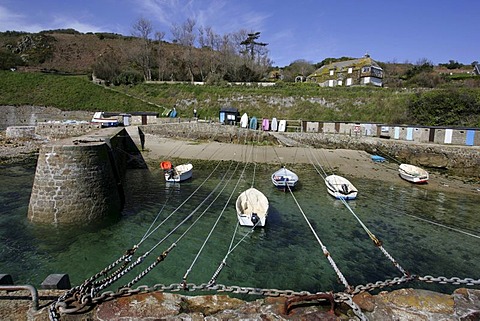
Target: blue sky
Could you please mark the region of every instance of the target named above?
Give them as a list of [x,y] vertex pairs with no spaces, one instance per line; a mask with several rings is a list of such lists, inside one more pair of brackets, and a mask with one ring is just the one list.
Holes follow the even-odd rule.
[[198,26],[212,27],[215,32],[222,35],[243,30],[262,32],[258,40],[267,43],[274,66],[285,66],[298,59],[302,59],[315,63],[329,57],[360,57],[367,53],[374,59],[381,62],[415,63],[425,59],[437,64],[454,60],[464,64],[480,61],[480,0],[312,0],[291,1],[287,0],[85,0],[76,1],[59,0],[0,0],[0,31],[11,30],[33,32],[51,29],[73,28],[81,32],[111,32],[131,36],[134,23],[141,18],[151,21],[154,31],[166,32],[165,40],[171,40],[170,28],[175,24],[180,25],[189,18],[194,19]]

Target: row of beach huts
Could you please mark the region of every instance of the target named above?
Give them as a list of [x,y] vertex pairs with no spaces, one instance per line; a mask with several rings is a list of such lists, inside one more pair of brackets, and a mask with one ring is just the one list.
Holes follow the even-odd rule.
[[[361,137],[363,136],[378,137],[388,139],[411,141],[419,143],[432,143],[458,145],[473,146],[480,146],[480,128],[429,126],[408,125],[400,124],[366,123],[358,122],[331,122],[296,120],[281,120],[274,119],[268,121],[272,124],[272,120],[279,123],[285,123],[284,126],[274,127],[276,131],[313,133],[338,134]],[[219,117],[220,122],[224,124],[237,125],[242,126],[241,116],[239,119],[238,111],[234,108],[222,108]],[[265,127],[266,119],[259,118],[258,121],[253,122],[249,121],[247,127],[251,129],[266,130],[271,131],[272,127],[268,128]],[[241,115],[244,119],[245,114]],[[251,121],[254,117],[249,118]]]

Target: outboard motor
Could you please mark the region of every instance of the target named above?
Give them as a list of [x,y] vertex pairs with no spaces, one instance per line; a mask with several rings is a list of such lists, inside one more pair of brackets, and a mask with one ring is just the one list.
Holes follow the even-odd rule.
[[252,222],[254,226],[257,225],[257,224],[260,220],[259,216],[255,213],[252,213],[251,219],[251,223]]

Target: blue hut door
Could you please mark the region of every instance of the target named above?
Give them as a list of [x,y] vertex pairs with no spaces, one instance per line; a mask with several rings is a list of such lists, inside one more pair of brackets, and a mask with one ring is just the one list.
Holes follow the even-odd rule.
[[466,145],[469,146],[473,146],[474,144],[475,131],[473,130],[467,130],[466,141]]

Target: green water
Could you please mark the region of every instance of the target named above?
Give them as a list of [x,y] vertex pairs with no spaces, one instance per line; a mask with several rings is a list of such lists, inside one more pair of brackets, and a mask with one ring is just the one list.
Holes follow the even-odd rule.
[[[220,284],[282,289],[317,291],[343,290],[343,286],[322,251],[320,244],[308,227],[303,212],[316,232],[321,243],[325,245],[339,269],[351,285],[365,284],[402,275],[375,245],[358,222],[342,203],[327,194],[325,186],[313,167],[290,166],[298,175],[301,182],[294,194],[300,209],[290,194],[277,191],[270,181],[270,175],[278,168],[273,165],[258,165],[255,169],[254,186],[262,191],[269,199],[271,208],[266,227],[250,234],[227,256],[227,265],[216,279]],[[211,172],[206,166],[196,166],[193,179],[180,185],[166,185],[160,170],[128,170],[125,184],[126,205],[121,217],[117,220],[88,227],[60,228],[33,225],[27,221],[27,208],[34,175],[34,166],[16,166],[0,167],[0,273],[11,274],[16,284],[32,284],[38,286],[50,273],[69,273],[72,285],[76,285],[107,266],[138,242],[159,213],[158,223],[169,215],[202,184]],[[381,240],[387,252],[412,274],[480,279],[480,239],[461,232],[480,235],[480,223],[478,217],[478,197],[427,191],[420,186],[410,185],[400,180],[388,183],[348,177],[359,190],[358,198],[348,203],[359,218],[372,233]],[[234,202],[239,193],[251,185],[254,171],[250,163],[228,205],[226,203],[239,179],[243,164],[236,171],[225,161],[206,183],[154,233],[142,243],[138,252],[143,254],[157,244],[178,224],[194,211],[193,216],[168,238],[157,246],[141,265],[116,283],[114,287],[126,284],[174,242],[181,238],[166,259],[136,285],[145,285],[180,283],[190,266],[187,282],[198,283],[208,282],[227,253],[237,221]],[[406,285],[448,292],[454,287],[416,282]],[[212,192],[220,181],[219,191],[225,186],[221,196],[205,211],[216,193],[195,211],[197,207]],[[195,257],[218,218],[218,223],[197,259]],[[233,244],[251,230],[241,226]],[[184,232],[205,210],[203,215],[183,237]],[[458,230],[429,223],[426,219]]]

